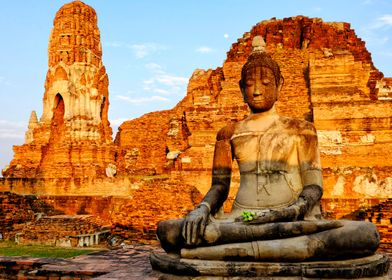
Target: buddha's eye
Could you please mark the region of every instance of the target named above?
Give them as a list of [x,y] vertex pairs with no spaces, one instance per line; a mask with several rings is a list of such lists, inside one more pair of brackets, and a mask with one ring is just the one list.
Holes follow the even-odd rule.
[[252,86],[254,84],[254,80],[252,79],[246,79],[246,82],[245,82],[247,86]]
[[262,81],[263,84],[266,85],[270,84],[271,80],[270,82],[270,79],[266,78],[265,77]]

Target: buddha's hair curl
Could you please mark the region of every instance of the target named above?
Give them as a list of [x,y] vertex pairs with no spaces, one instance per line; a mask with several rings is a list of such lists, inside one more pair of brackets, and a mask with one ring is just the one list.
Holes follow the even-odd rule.
[[270,55],[265,52],[258,51],[256,52],[252,52],[248,58],[246,63],[244,65],[241,72],[241,79],[240,83],[244,86],[245,79],[248,69],[250,69],[258,66],[262,67],[266,67],[272,70],[273,74],[274,74],[275,78],[276,85],[278,85],[282,76],[281,73],[280,68],[276,61],[274,61]]

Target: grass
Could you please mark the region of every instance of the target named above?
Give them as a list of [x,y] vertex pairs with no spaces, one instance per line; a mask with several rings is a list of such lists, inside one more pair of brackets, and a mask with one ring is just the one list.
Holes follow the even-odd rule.
[[14,242],[8,241],[0,241],[0,256],[23,256],[45,258],[69,258],[85,254],[92,253],[103,249],[97,248],[66,248],[50,246],[42,245],[19,245]]

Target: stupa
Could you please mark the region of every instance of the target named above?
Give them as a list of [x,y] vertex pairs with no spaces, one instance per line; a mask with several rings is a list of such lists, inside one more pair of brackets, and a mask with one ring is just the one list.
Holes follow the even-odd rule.
[[39,121],[34,111],[32,112],[24,144],[20,146],[13,146],[15,155],[8,168],[2,171],[5,177],[28,178],[76,178],[110,176],[115,172],[114,159],[114,146],[112,142],[112,131],[108,118],[109,99],[108,86],[108,76],[102,61],[102,51],[96,13],[93,8],[80,1],[74,1],[61,7],[55,17],[49,40],[48,55],[48,70],[45,83],[45,91],[43,99],[43,112]]

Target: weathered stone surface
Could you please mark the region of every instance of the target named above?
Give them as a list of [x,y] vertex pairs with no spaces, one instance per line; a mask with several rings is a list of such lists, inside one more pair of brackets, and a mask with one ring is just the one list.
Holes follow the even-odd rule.
[[[113,280],[124,279],[136,280],[143,279],[149,280],[164,279],[174,279],[178,280],[191,279],[195,279],[192,277],[177,277],[162,275],[152,270],[148,257],[152,253],[163,253],[157,246],[145,245],[127,245],[120,249],[105,251],[87,255],[80,256],[69,259],[45,259],[22,257],[0,257],[0,277],[7,279],[29,279],[33,280],[44,279],[88,279],[92,278],[97,279]],[[269,277],[261,278],[257,279],[274,280],[272,279],[280,280],[284,279],[291,280],[296,279],[292,277]],[[215,278],[211,277],[207,279],[223,280],[229,278],[217,277]],[[233,279],[241,279],[237,277]]]
[[110,233],[110,225],[105,227],[103,221],[100,219],[91,215],[65,215],[45,216],[44,213],[40,213],[43,217],[37,217],[34,220],[24,224],[14,225],[14,230],[16,231],[15,240],[18,244],[29,245],[44,245],[66,247],[82,247],[95,246],[102,243],[106,244],[106,239]]
[[102,51],[96,13],[94,9],[80,1],[75,1],[63,6],[56,14],[50,36],[48,52],[49,62],[45,85],[45,92],[43,100],[43,113],[39,121],[34,111],[31,116],[24,146],[14,146],[15,155],[10,165],[2,174],[7,177],[30,178],[42,177],[46,178],[81,177],[104,177],[107,164],[114,163],[114,150],[111,136],[112,132],[108,119],[109,100],[108,95],[108,77],[102,61]]
[[[124,122],[119,128],[119,132],[116,137],[115,143],[118,147],[117,164],[119,174],[155,175],[160,174],[167,173],[168,167],[170,171],[170,161],[166,157],[168,147],[165,140],[172,131],[170,131],[170,119],[174,114],[169,111],[161,111],[148,114],[134,120]],[[175,135],[181,132],[176,129]]]
[[7,239],[13,238],[15,234],[15,228],[20,224],[24,224],[25,222],[33,220],[35,212],[34,209],[34,204],[35,198],[32,196],[20,196],[15,194],[9,193],[0,193],[0,203],[1,207],[0,214],[0,231],[2,238]]
[[[309,278],[326,279],[371,279],[375,276],[375,279],[388,279],[387,273],[389,268],[389,260],[386,256],[380,255],[375,255],[364,258],[341,261],[307,262],[286,263],[250,262],[220,261],[194,260],[178,258],[164,254],[151,254],[150,259],[153,269],[158,269],[163,272],[178,275],[194,276],[190,279],[203,279],[203,277],[240,277],[237,279],[260,279],[257,277],[294,277],[290,279],[305,279]],[[162,278],[165,279],[171,279],[170,275]]]
[[[174,217],[182,217],[201,201],[201,195],[197,189],[179,182],[173,182],[163,178],[159,179],[146,177],[145,179],[135,178],[122,181],[118,180],[106,186],[98,179],[88,182],[81,181],[79,185],[70,186],[70,180],[50,180],[38,179],[33,181],[17,179],[3,179],[3,181],[14,183],[6,190],[16,192],[14,193],[0,192],[0,198],[3,202],[0,206],[0,220],[2,224],[0,231],[5,239],[13,239],[18,232],[21,236],[21,243],[25,239],[27,243],[34,243],[33,241],[52,244],[56,243],[57,237],[74,236],[85,234],[92,234],[103,231],[102,227],[108,226],[112,235],[118,235],[129,240],[155,240],[156,223],[160,220],[168,219]],[[63,214],[70,216],[60,223],[61,218],[51,216]],[[78,215],[94,215],[94,218],[84,218]],[[22,193],[35,194],[29,196],[17,195],[15,193]],[[36,221],[37,216],[47,217]],[[101,187],[91,191],[96,185]],[[45,236],[42,231],[49,232]],[[68,191],[74,194],[69,196]],[[74,180],[73,184],[78,181]]]
[[26,196],[9,193],[0,193],[0,227],[1,239],[14,240],[19,244],[43,244],[47,245],[72,247],[79,246],[89,246],[98,244],[106,241],[106,237],[110,234],[110,220],[104,215],[81,215],[86,213],[85,208],[89,209],[85,201],[73,212],[69,210],[69,206],[62,207],[68,210],[69,214],[65,216],[61,206],[61,202],[68,204],[72,202],[76,203],[74,198],[68,197],[68,199],[61,201],[61,197],[49,198],[51,197],[38,197],[31,195]]

